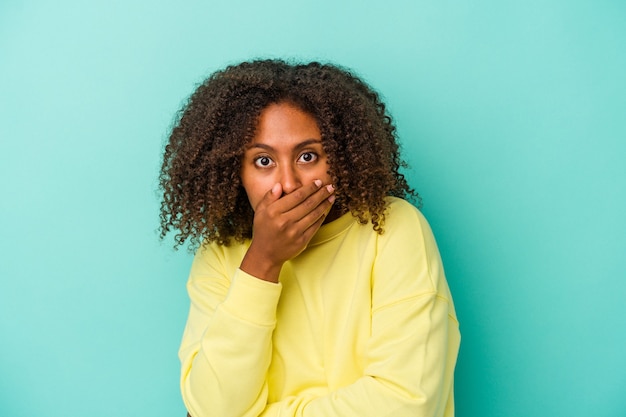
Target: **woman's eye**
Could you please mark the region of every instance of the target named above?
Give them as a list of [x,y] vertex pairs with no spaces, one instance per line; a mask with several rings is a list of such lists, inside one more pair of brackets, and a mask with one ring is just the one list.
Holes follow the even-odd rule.
[[272,159],[266,156],[262,156],[257,158],[256,158],[254,162],[256,166],[264,168],[264,167],[268,167],[272,165]]
[[298,160],[299,162],[308,163],[315,161],[317,158],[317,154],[316,154],[312,152],[305,152],[300,156]]

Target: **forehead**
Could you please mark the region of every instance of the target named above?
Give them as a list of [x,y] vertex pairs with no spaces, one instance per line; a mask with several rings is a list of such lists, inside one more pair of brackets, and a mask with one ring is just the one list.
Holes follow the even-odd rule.
[[270,105],[263,110],[259,116],[257,123],[256,130],[252,142],[266,142],[264,141],[278,142],[289,140],[322,139],[319,127],[315,118],[310,114],[290,103],[276,103]]

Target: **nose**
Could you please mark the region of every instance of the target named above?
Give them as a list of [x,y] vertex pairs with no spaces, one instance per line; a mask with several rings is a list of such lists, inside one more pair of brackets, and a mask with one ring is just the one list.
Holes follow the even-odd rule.
[[300,179],[299,174],[295,166],[289,165],[284,165],[280,170],[280,177],[279,182],[281,183],[284,194],[288,194],[292,192],[298,188],[302,185]]

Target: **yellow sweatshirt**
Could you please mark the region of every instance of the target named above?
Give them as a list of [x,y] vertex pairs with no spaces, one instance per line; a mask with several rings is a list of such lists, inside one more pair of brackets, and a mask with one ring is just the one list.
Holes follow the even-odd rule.
[[181,386],[184,403],[192,417],[296,416],[307,417],[409,417],[454,416],[453,377],[460,339],[457,319],[436,244],[427,222],[418,210],[404,200],[390,197],[383,235],[376,234],[370,225],[359,225],[349,213],[321,227],[304,252],[283,265],[278,285],[263,281],[246,274],[238,268],[250,242],[231,246],[208,245],[197,252],[192,266],[188,285],[191,307],[179,354],[182,363]]

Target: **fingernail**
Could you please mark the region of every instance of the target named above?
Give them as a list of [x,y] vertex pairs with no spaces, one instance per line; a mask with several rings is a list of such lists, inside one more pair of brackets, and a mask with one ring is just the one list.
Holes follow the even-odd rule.
[[335,195],[330,195],[332,196],[328,197],[328,200],[331,204],[334,203],[335,199],[336,199]]
[[314,183],[318,188],[322,185],[322,181],[318,179],[314,181]]
[[280,183],[276,183],[272,188],[272,194],[276,194],[280,191],[280,187],[281,187]]
[[334,191],[334,187],[330,184],[328,185],[326,186],[328,187],[326,187],[329,193],[332,193]]

